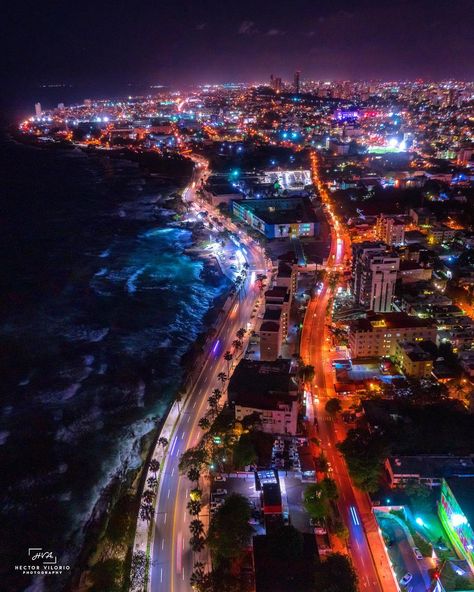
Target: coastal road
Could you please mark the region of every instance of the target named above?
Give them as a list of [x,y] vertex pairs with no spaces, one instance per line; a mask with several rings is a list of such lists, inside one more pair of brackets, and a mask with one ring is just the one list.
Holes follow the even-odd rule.
[[[333,385],[334,379],[326,328],[326,310],[331,297],[328,278],[327,276],[320,292],[309,304],[306,312],[301,339],[301,355],[306,364],[314,365],[315,373],[312,392],[317,398],[311,397],[312,410],[309,416],[315,416],[317,424],[317,434],[325,455],[331,466],[331,475],[336,481],[340,495],[338,506],[349,532],[349,550],[358,575],[361,592],[390,592],[397,590],[382,548],[377,551],[377,565],[372,555],[367,536],[371,536],[371,543],[377,546],[378,532],[367,496],[362,494],[353,488],[344,460],[336,447],[338,440],[338,427],[333,418],[325,412],[324,407],[328,399],[336,396]],[[328,275],[333,270],[342,268],[346,259],[350,258],[350,240],[344,233],[328,206],[328,218],[331,228],[331,245],[327,267]],[[327,195],[317,176],[316,183],[323,200],[327,203]]]
[[[161,479],[157,500],[154,529],[154,537],[151,552],[152,559],[150,589],[153,592],[189,592],[191,588],[189,582],[194,562],[199,561],[208,562],[207,550],[194,555],[189,546],[190,533],[189,528],[190,517],[186,508],[189,497],[189,491],[193,485],[186,477],[179,474],[178,467],[180,455],[188,448],[196,445],[202,434],[197,422],[205,414],[208,404],[207,400],[213,389],[219,387],[217,376],[219,372],[227,372],[227,363],[223,359],[224,351],[232,349],[231,343],[235,338],[236,331],[241,327],[247,328],[255,301],[259,294],[255,281],[256,274],[265,272],[265,259],[260,248],[244,238],[247,261],[250,267],[244,288],[230,309],[220,329],[214,338],[214,344],[206,358],[199,376],[190,391],[177,423],[174,434],[168,446],[168,452],[161,473]],[[186,191],[186,200],[193,201],[195,197],[194,189],[208,170],[203,166],[193,177],[190,185]],[[231,231],[237,231],[229,223]],[[201,520],[206,521],[201,514]]]

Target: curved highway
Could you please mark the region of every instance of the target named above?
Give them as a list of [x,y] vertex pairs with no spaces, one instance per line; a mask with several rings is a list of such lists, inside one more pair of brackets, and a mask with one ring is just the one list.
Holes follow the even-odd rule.
[[[186,477],[179,474],[178,465],[180,456],[187,448],[197,445],[203,431],[198,427],[198,421],[205,413],[208,405],[207,400],[213,389],[219,387],[217,376],[219,372],[227,372],[227,363],[223,359],[223,355],[226,350],[231,350],[236,331],[241,327],[246,328],[256,299],[259,294],[255,281],[256,274],[265,272],[265,259],[261,249],[246,238],[241,240],[245,245],[247,261],[250,267],[244,287],[229,311],[214,339],[214,343],[206,358],[201,371],[189,393],[178,420],[174,434],[168,446],[168,450],[162,471],[157,499],[153,539],[151,553],[152,564],[149,590],[153,592],[189,592],[191,588],[189,582],[194,562],[199,561],[207,562],[208,558],[205,550],[199,554],[193,554],[189,545],[190,534],[189,527],[190,517],[186,508],[189,497],[189,491],[193,485]],[[207,167],[201,163],[201,167],[196,170],[191,183],[185,191],[185,200],[192,201],[196,200],[195,188],[207,174]],[[223,224],[234,233],[239,231],[232,223],[227,221]],[[200,203],[201,209],[206,209],[214,215],[218,215],[208,204]],[[206,523],[206,518],[201,515],[201,519]]]

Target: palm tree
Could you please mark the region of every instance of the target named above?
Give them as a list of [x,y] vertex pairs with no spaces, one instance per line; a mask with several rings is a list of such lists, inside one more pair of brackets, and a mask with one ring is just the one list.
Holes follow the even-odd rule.
[[236,333],[236,337],[240,340],[242,340],[246,333],[246,330],[244,328],[240,328]]
[[205,579],[205,574],[204,570],[205,564],[201,562],[196,562],[193,567],[193,571],[190,578],[190,584],[194,590],[199,590],[202,586]]
[[193,536],[190,540],[190,544],[191,548],[194,553],[197,553],[203,550],[205,546],[205,539],[202,537],[197,536],[197,537]]
[[222,394],[220,390],[216,388],[212,391],[212,395],[213,395],[217,402],[217,404],[220,400],[222,396]]
[[217,379],[221,382],[222,386],[223,387],[228,378],[226,374],[224,372],[220,372],[217,376]]
[[218,401],[214,394],[208,397],[208,403],[213,415],[216,415],[217,414],[218,406]]
[[207,417],[203,417],[199,419],[198,425],[201,429],[205,431],[209,429],[210,425],[211,425],[209,420]]
[[198,519],[194,519],[190,522],[189,526],[190,532],[192,536],[197,537],[198,537],[204,534],[204,524]]
[[147,484],[149,488],[154,489],[156,488],[158,484],[158,479],[157,481],[156,477],[149,477],[147,480]]
[[236,351],[238,351],[243,348],[243,343],[241,340],[237,339],[235,339],[234,341],[233,339],[232,345]]
[[202,507],[200,502],[196,500],[189,500],[187,504],[187,508],[189,512],[192,516],[198,516],[200,512]]
[[168,444],[169,443],[167,438],[164,437],[160,437],[158,441],[160,445],[165,449]]
[[149,467],[151,472],[152,472],[156,475],[160,468],[160,463],[157,459],[153,459],[150,461],[150,465]]
[[156,496],[155,492],[153,490],[149,489],[148,489],[143,492],[143,499],[147,504],[151,504],[154,500]]
[[142,503],[141,507],[140,508],[140,517],[143,521],[150,522],[153,518],[155,511],[153,507],[150,503]]
[[230,371],[231,363],[233,359],[233,355],[230,351],[226,351],[223,357],[226,361],[227,363],[227,375],[230,375]]
[[199,470],[195,467],[192,467],[188,470],[187,475],[188,479],[197,483],[199,480],[200,474]]

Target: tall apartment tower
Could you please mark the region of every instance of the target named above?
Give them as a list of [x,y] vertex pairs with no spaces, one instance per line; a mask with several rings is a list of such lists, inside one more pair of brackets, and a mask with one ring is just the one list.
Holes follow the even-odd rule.
[[42,113],[41,103],[40,102],[36,102],[38,103],[35,103],[35,114],[37,117],[41,117]]
[[377,219],[376,230],[378,238],[389,246],[404,246],[405,229],[405,223],[395,216],[387,216],[381,213]]
[[294,84],[295,92],[296,94],[300,94],[300,71],[296,71],[294,77]]
[[355,245],[353,251],[353,291],[356,303],[364,308],[377,312],[389,312],[391,308],[400,261],[398,255],[392,253],[384,243],[372,243],[366,242]]

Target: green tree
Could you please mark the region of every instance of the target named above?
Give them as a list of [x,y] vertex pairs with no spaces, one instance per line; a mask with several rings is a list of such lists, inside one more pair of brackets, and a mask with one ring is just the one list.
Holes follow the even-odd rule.
[[384,441],[379,434],[370,432],[364,428],[350,429],[345,440],[337,445],[337,446],[344,456],[349,470],[350,475],[355,485],[363,491],[370,492],[376,491],[378,488],[383,469],[383,461],[387,455],[387,449]]
[[156,473],[159,471],[160,467],[160,462],[156,459],[152,459],[150,462],[150,471],[154,473],[156,477]]
[[189,480],[194,482],[198,482],[200,477],[200,473],[198,469],[195,467],[191,467],[187,472],[187,476]]
[[206,417],[202,417],[198,422],[198,426],[203,430],[205,431],[209,429],[211,424],[210,423],[209,419]]
[[227,363],[227,374],[229,377],[230,373],[230,366],[233,359],[233,355],[230,351],[226,351],[223,357],[224,359]]
[[320,483],[321,488],[326,499],[330,500],[335,501],[339,498],[339,494],[335,480],[329,477],[325,477]]
[[342,408],[342,406],[338,398],[332,398],[327,401],[325,408],[326,412],[333,416],[340,412]]
[[233,559],[241,556],[242,552],[248,544],[250,540],[252,529],[249,523],[251,515],[250,507],[245,497],[237,493],[233,493],[227,497],[224,503],[218,508],[211,521],[208,534],[208,543],[209,547],[214,554],[218,562],[223,559]]
[[146,555],[144,551],[138,551],[133,554],[131,564],[130,587],[130,592],[138,592],[142,590],[145,584],[146,568]]
[[304,365],[302,366],[301,366],[298,372],[299,377],[300,377],[303,382],[312,382],[315,376],[315,371],[314,366],[310,365]]
[[190,532],[192,536],[198,537],[204,534],[204,524],[198,519],[194,519],[190,522],[189,526]]
[[189,500],[187,504],[187,509],[191,516],[197,516],[200,514],[202,506],[201,505],[200,501],[196,500]]
[[310,484],[305,488],[303,499],[303,504],[306,510],[311,517],[311,518],[318,519],[326,518],[328,515],[330,510],[328,501],[325,495],[322,486],[318,483]]
[[315,589],[319,592],[358,592],[358,581],[357,576],[351,561],[347,556],[338,553],[334,553],[327,556],[326,560],[318,564],[316,568],[315,579]]
[[164,448],[166,448],[167,445],[168,447],[168,439],[165,437],[160,437],[158,441],[160,445]]
[[224,372],[220,372],[219,374],[218,372],[217,378],[221,383],[222,384],[222,388],[224,388],[224,386],[228,378],[227,374]]
[[207,455],[204,449],[198,446],[197,447],[191,448],[187,450],[181,455],[178,467],[179,467],[179,471],[183,474],[187,473],[190,468],[195,467],[198,469],[205,465],[207,461]]
[[195,554],[203,550],[205,546],[205,541],[204,537],[196,536],[192,536],[189,542],[192,550]]
[[247,466],[252,465],[257,461],[257,454],[252,439],[251,434],[245,433],[244,432],[234,446],[233,451],[233,463],[236,469],[242,469]]

